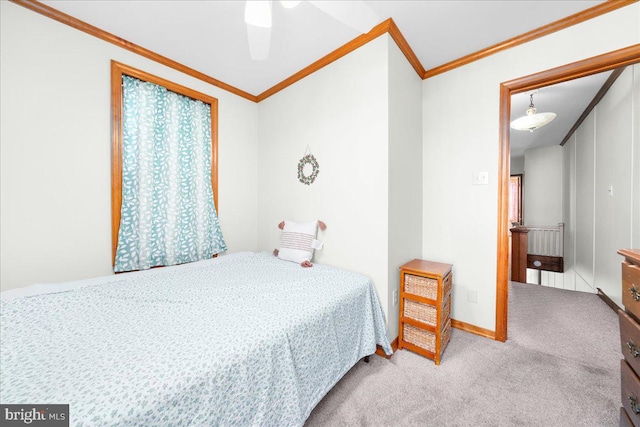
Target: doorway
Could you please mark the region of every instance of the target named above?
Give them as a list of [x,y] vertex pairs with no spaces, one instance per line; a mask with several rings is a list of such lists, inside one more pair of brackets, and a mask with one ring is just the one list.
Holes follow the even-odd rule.
[[520,225],[524,224],[523,217],[523,174],[511,174],[509,184],[509,224],[513,225],[516,223]]
[[628,65],[640,62],[640,44],[629,47],[520,78],[500,84],[500,118],[499,141],[498,182],[498,216],[497,257],[496,312],[495,340],[506,342],[507,337],[509,266],[509,248],[508,233],[510,174],[510,144],[509,140],[510,126],[511,96],[515,94],[566,81],[571,80]]

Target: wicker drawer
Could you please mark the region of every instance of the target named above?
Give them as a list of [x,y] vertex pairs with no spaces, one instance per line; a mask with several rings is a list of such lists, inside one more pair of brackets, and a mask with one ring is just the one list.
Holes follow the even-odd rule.
[[404,291],[411,294],[435,300],[437,299],[438,284],[438,280],[425,277],[406,274],[405,276]]
[[[439,319],[442,328],[444,328],[445,324],[448,319],[450,312],[450,297],[443,304],[442,310],[438,310],[436,306],[415,301],[408,299],[404,299],[404,304],[403,317],[413,319],[431,326],[435,328]],[[438,320],[438,312],[440,317]]]
[[640,267],[632,264],[625,260],[622,263],[622,302],[626,309],[638,318],[640,318]]
[[619,314],[620,334],[622,353],[629,364],[635,372],[640,372],[640,325],[626,313],[620,310],[618,313]]
[[623,358],[621,361],[621,398],[623,407],[634,425],[640,425],[640,381],[627,362]]
[[452,275],[450,272],[443,280],[443,289],[442,291],[443,299],[450,294],[452,286]]
[[[435,354],[437,341],[436,333],[423,329],[417,327],[407,323],[403,323],[403,340],[422,349]],[[450,338],[450,322],[447,322],[441,333],[440,350],[438,356],[443,352]]]
[[451,308],[451,297],[452,296],[448,295],[446,300],[443,304],[442,313],[442,320],[443,324],[446,324],[450,318]]
[[440,354],[441,355],[442,354],[450,339],[451,329],[451,322],[447,321],[441,333]]
[[438,262],[415,259],[400,267],[400,292],[398,342],[398,350],[405,348],[432,359],[438,365],[443,351],[450,338],[451,318],[452,265]]

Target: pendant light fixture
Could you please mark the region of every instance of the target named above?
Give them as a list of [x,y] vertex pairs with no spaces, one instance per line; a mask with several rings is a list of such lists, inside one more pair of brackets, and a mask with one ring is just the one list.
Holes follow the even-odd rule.
[[551,112],[536,113],[536,108],[534,107],[533,98],[535,91],[530,94],[530,104],[525,116],[519,118],[511,122],[511,129],[533,132],[534,130],[546,125],[556,118],[556,114]]

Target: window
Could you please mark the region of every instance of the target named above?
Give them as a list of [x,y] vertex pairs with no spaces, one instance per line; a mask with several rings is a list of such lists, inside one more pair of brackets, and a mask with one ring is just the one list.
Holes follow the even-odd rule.
[[157,266],[180,264],[210,257],[226,249],[217,218],[217,100],[211,97],[116,62],[112,61],[113,138],[112,151],[112,250],[114,270],[118,272],[145,269]]

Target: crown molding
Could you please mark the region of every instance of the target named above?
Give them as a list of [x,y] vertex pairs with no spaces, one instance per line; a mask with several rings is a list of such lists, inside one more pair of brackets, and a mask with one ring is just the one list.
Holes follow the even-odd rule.
[[423,80],[484,58],[499,52],[556,32],[585,21],[629,5],[637,2],[639,0],[607,0],[607,1],[585,10],[533,30],[489,47],[428,70],[423,75]]
[[110,43],[215,86],[253,102],[259,102],[269,97],[337,60],[382,35],[388,32],[416,72],[423,80],[478,60],[499,52],[566,28],[637,2],[640,0],[610,0],[588,9],[487,48],[426,71],[391,17],[383,21],[367,33],[359,36],[258,95],[254,95],[232,86],[187,66],[66,14],[36,0],[9,0],[12,2]]
[[18,5],[19,5],[81,31],[149,59],[220,88],[224,90],[249,100],[256,102],[256,96],[249,93],[214,78],[173,60],[117,36],[85,22],[73,17],[58,10],[35,0],[9,0]]
[[415,70],[420,78],[425,74],[425,70],[418,58],[406,40],[393,20],[389,17],[389,27],[388,31],[390,35],[404,54],[406,58]]
[[258,103],[267,98],[326,66],[359,48],[380,36],[388,32],[421,79],[425,71],[418,58],[402,34],[392,18],[388,19],[378,24],[367,33],[363,34],[348,42],[339,48],[320,59],[267,90],[257,96]]
[[390,31],[390,27],[393,21],[389,18],[375,26],[367,33],[361,35],[350,41],[323,57],[277,84],[258,95],[256,100],[259,102],[281,91],[289,86],[321,69],[375,39],[381,35]]

